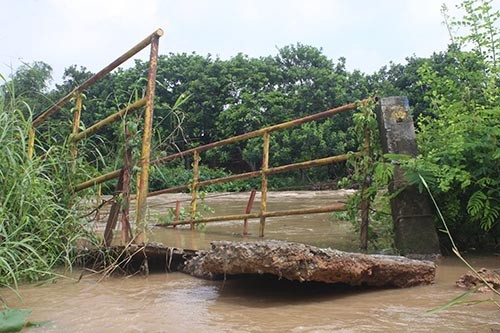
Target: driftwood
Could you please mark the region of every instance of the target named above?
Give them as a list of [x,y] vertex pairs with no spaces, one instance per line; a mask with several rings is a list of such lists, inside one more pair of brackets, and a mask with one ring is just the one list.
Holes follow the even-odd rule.
[[[467,289],[473,289],[479,286],[478,291],[482,292],[491,291],[488,287],[484,285],[484,283],[475,273],[469,272],[460,277],[456,282],[457,286]],[[500,269],[492,270],[483,268],[477,271],[484,279],[487,282],[496,290],[500,290]]]
[[435,277],[435,266],[433,262],[409,259],[404,257],[381,255],[369,255],[344,252],[333,249],[324,249],[302,244],[278,241],[243,242],[217,241],[212,243],[212,249],[207,251],[201,251],[191,259],[186,261],[181,270],[194,276],[206,278],[215,278],[228,275],[253,274],[270,274],[290,280],[305,281],[316,281],[328,283],[343,283],[351,285],[384,286],[407,287],[432,283]]

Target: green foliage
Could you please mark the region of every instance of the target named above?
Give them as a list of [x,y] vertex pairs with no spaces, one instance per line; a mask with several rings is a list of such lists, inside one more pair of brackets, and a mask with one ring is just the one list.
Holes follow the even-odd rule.
[[[498,75],[498,49],[500,46],[500,28],[497,23],[500,16],[500,11],[493,8],[493,0],[465,0],[457,7],[466,12],[460,19],[453,18],[450,22],[451,27],[459,30],[460,34],[456,36],[451,35],[452,41],[461,44],[462,47],[470,46],[488,65],[489,69],[491,70],[490,74]],[[443,10],[446,15],[446,9],[444,6]]]
[[[72,182],[80,179],[73,175],[70,152],[62,146],[45,149],[37,144],[36,153],[32,160],[27,158],[27,134],[30,127],[30,119],[24,117],[25,110],[29,110],[29,106],[12,96],[0,95],[0,179],[0,286],[17,286],[18,281],[34,281],[53,277],[52,268],[61,265],[71,266],[75,258],[77,241],[91,236],[83,227],[78,218],[79,211],[71,206],[76,199],[70,189]],[[12,86],[3,86],[11,91]],[[76,205],[81,204],[76,200]],[[21,110],[20,106],[26,109]]]
[[[420,180],[433,203],[440,221],[444,227],[444,231],[449,240],[451,244],[451,250],[473,273],[484,285],[487,288],[493,293],[500,297],[500,292],[494,288],[494,286],[490,283],[477,271],[472,266],[462,255],[459,250],[457,246],[448,224],[443,215],[440,208],[437,203],[431,190],[424,177],[419,176]],[[472,300],[464,301],[463,299],[471,293],[480,288],[478,285],[477,288],[468,291],[457,297],[451,301],[444,305],[430,310],[427,312],[432,313],[440,311],[451,306],[462,304],[476,304],[482,302],[492,302],[496,303],[496,299],[492,298],[485,300]]]
[[[500,14],[492,9],[490,1],[465,1],[459,6],[466,11],[462,19],[450,19],[450,27],[459,27],[466,30],[466,35],[456,36],[453,40],[460,44],[452,46],[446,57],[450,65],[438,71],[425,63],[419,71],[420,77],[419,84],[425,88],[425,97],[430,103],[433,116],[420,117],[418,138],[421,155],[418,164],[411,168],[414,175],[416,171],[424,174],[424,179],[429,179],[438,199],[452,222],[451,228],[459,228],[470,221],[477,222],[485,231],[489,230],[498,222],[500,189],[499,160],[500,109],[497,104],[500,99],[498,83],[498,69],[496,59],[498,48],[499,29],[496,24]],[[470,51],[461,51],[468,45],[474,48]],[[418,179],[412,178],[413,182],[418,183]]]
[[[179,208],[179,214],[177,217],[174,207],[167,210],[167,215],[159,218],[160,222],[168,225],[169,224],[176,220],[179,221],[185,221],[191,219],[191,210],[184,207]],[[210,214],[214,213],[214,209],[209,206],[205,201],[205,199],[207,192],[201,191],[198,194],[199,199],[197,202],[197,207],[196,211],[194,215],[194,219],[200,219],[206,216],[206,214]],[[197,229],[202,230],[206,227],[206,223],[198,223],[194,225]]]
[[52,69],[49,65],[43,62],[35,62],[31,64],[25,63],[20,67],[10,77],[10,85],[3,85],[3,97],[9,102],[11,98],[13,101],[18,100],[22,100],[27,104],[18,106],[23,113],[26,118],[31,113],[38,113],[44,111],[47,107],[51,105],[51,100],[47,98],[47,94],[52,77],[51,75]]
[[18,332],[22,330],[25,326],[25,317],[29,315],[32,312],[29,310],[20,310],[16,309],[4,308],[2,312],[0,312],[0,333]]
[[385,160],[382,152],[376,116],[374,111],[376,106],[374,101],[360,103],[353,117],[354,125],[351,130],[358,144],[357,150],[364,153],[359,156],[354,155],[347,161],[352,173],[341,182],[341,186],[354,186],[358,188],[357,192],[348,199],[348,212],[355,231],[359,231],[360,225],[360,219],[359,215],[361,204],[364,200],[370,201],[369,210],[368,238],[374,250],[386,252],[393,252],[393,243],[392,220],[389,212],[389,197],[387,193],[387,186],[393,175],[394,169],[393,165]]
[[4,307],[3,311],[0,312],[0,333],[6,333],[17,332],[21,331],[25,327],[39,327],[47,325],[50,322],[34,322],[26,321],[26,317],[31,313],[31,310],[25,310],[13,309],[6,307]]

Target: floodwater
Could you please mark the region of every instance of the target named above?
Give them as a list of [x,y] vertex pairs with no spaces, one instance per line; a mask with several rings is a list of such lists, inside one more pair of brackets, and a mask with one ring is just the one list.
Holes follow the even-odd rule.
[[[350,224],[346,222],[341,222],[332,218],[332,213],[315,214],[270,218],[266,219],[265,235],[267,239],[273,239],[296,242],[300,242],[321,247],[334,247],[341,250],[355,250],[357,246],[357,236],[350,232]],[[203,233],[196,231],[192,233],[186,225],[183,229],[179,226],[176,230],[170,229],[166,232],[156,229],[151,233],[150,240],[184,248],[197,249],[209,248],[212,240],[259,240],[259,219],[249,219],[249,235],[243,237],[243,221],[235,221],[211,223],[205,224]],[[348,190],[335,191],[272,192],[268,193],[267,211],[277,211],[312,208],[331,205],[337,203],[346,203],[346,195],[353,192]],[[205,211],[204,216],[215,216],[244,214],[250,194],[246,193],[221,193],[207,196],[202,203],[198,202],[197,206],[201,211],[205,205],[214,212]],[[149,202],[150,210],[150,220],[161,223],[168,210],[175,207],[175,200],[181,200],[181,207],[189,211],[190,197],[186,193],[180,196],[171,194],[150,198]],[[257,193],[251,213],[258,212],[260,208],[260,194]]]
[[[444,304],[464,292],[453,285],[454,281],[468,270],[456,258],[444,258],[438,264],[436,283],[432,285],[403,289],[386,289],[352,288],[343,286],[292,282],[266,278],[254,278],[220,281],[206,281],[178,273],[155,273],[148,276],[112,277],[99,282],[101,276],[87,275],[81,281],[61,279],[54,283],[39,286],[25,285],[19,288],[20,298],[7,289],[0,290],[0,295],[9,306],[33,310],[28,320],[37,321],[51,320],[48,325],[40,328],[28,328],[25,332],[500,332],[500,308],[492,303],[483,303],[470,306],[455,306],[431,315],[426,311]],[[328,214],[269,219],[266,228],[266,237],[292,241],[300,241],[319,246],[329,246],[347,250],[356,248],[357,237],[349,232],[348,224],[336,221]],[[203,233],[182,229],[155,229],[151,238],[169,245],[190,248],[206,248],[211,240],[224,239],[241,239],[242,221],[208,224]],[[269,210],[305,208],[328,204],[343,198],[334,192],[275,193],[269,196]],[[217,215],[243,213],[248,195],[240,194],[235,197],[222,196],[206,200]],[[174,196],[165,196],[151,201],[151,220],[159,220]],[[472,265],[478,268],[500,268],[499,256],[479,257],[469,257]],[[254,239],[258,229],[258,221],[252,219],[249,239]],[[469,299],[483,299],[494,297],[487,293],[471,295]],[[68,277],[77,278],[80,272],[72,272]],[[254,207],[258,210],[258,199]]]

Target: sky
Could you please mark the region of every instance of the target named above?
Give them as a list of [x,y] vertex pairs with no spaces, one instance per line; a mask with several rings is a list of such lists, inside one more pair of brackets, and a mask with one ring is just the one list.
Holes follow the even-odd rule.
[[[425,57],[436,51],[445,50],[449,41],[449,35],[442,21],[440,10],[442,2],[446,4],[454,14],[457,0],[233,0],[0,0],[3,15],[0,21],[0,74],[7,76],[23,63],[43,61],[52,66],[54,81],[60,82],[65,68],[77,63],[95,73],[159,27],[166,32],[160,40],[160,54],[190,52],[228,59],[240,52],[255,57],[277,54],[277,49],[297,42],[322,48],[325,55],[334,60],[345,56],[348,70],[358,69],[366,73],[371,73],[391,62],[402,63],[407,56],[415,55]],[[148,52],[142,51],[137,58],[147,60]]]

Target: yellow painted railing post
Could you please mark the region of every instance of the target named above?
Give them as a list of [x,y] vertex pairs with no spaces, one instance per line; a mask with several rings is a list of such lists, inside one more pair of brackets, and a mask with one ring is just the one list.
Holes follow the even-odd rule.
[[198,190],[199,168],[199,155],[198,151],[195,150],[193,154],[193,178],[191,192],[192,197],[191,202],[191,222],[190,227],[192,231],[194,228],[194,221],[196,217],[196,210],[197,202],[196,202],[198,194]]
[[[73,116],[72,129],[72,133],[73,137],[78,134],[80,122],[82,107],[82,95],[81,93],[77,93],[76,98],[76,102],[74,111]],[[76,165],[76,160],[78,152],[77,149],[77,143],[74,141],[72,139],[70,143],[71,147],[71,152],[73,160],[73,167],[77,166]]]
[[35,133],[35,129],[33,126],[29,129],[28,138],[28,145],[27,154],[29,159],[31,160],[33,156],[34,149]]
[[151,39],[151,44],[148,79],[147,86],[146,103],[144,119],[144,129],[142,145],[141,159],[140,163],[141,173],[138,186],[138,190],[136,212],[137,241],[146,243],[147,239],[146,228],[147,230],[146,211],[146,203],[148,191],[149,170],[150,162],[152,127],[154,104],[156,76],[158,63],[158,57],[159,37],[163,34],[162,30],[160,34],[153,35]]
[[259,237],[264,237],[264,231],[266,218],[265,215],[267,208],[267,175],[269,160],[269,131],[265,131],[263,138],[264,140],[263,147],[262,173],[261,197],[261,213],[260,220]]
[[125,144],[125,150],[123,172],[123,179],[122,200],[121,211],[122,233],[122,245],[126,245],[129,241],[132,236],[131,231],[129,219],[130,211],[131,178],[132,174],[132,150],[129,144],[132,135],[125,122],[124,128]]
[[100,208],[99,208],[101,204],[102,196],[102,186],[103,185],[99,184],[97,186],[97,206],[96,221],[97,223],[100,222]]

